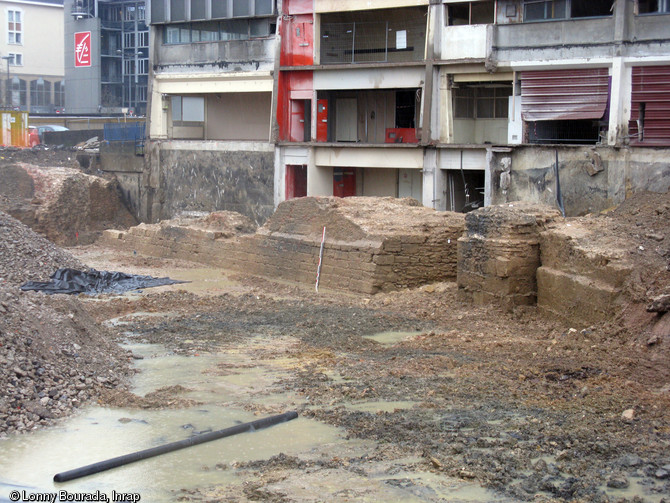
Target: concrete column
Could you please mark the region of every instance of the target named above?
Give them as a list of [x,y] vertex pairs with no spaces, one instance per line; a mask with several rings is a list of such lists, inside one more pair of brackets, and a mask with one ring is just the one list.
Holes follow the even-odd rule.
[[274,173],[273,196],[275,210],[279,204],[284,201],[286,197],[285,192],[285,188],[286,168],[283,161],[283,151],[281,146],[275,146],[274,157]]
[[609,125],[607,143],[611,146],[620,146],[628,135],[628,124],[631,116],[630,101],[632,90],[632,68],[625,64],[622,57],[616,57],[612,59],[611,78],[610,111]]
[[446,177],[444,172],[439,167],[438,159],[439,155],[439,150],[435,148],[425,148],[424,153],[423,180],[423,184],[422,205],[442,211],[446,210],[446,201],[445,197]]
[[623,61],[623,42],[627,38],[626,27],[626,15],[627,5],[625,0],[616,0],[614,6],[614,53],[612,61],[611,76],[610,114],[607,143],[611,146],[619,146],[628,135],[628,122],[630,118],[630,99],[632,88],[631,68],[625,65]]

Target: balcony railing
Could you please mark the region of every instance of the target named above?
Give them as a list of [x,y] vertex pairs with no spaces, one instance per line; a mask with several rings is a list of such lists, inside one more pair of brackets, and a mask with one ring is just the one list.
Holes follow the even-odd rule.
[[396,21],[361,22],[339,23],[323,23],[321,33],[321,64],[328,64],[349,63],[353,64],[383,62],[396,62],[419,61],[424,60],[424,54],[426,25],[424,20],[418,19],[400,22]]

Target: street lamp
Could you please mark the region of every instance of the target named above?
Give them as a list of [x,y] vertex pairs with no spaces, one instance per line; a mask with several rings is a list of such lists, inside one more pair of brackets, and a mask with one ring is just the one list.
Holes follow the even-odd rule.
[[11,106],[10,91],[10,63],[14,63],[14,54],[9,56],[5,56],[1,58],[7,61],[7,76],[6,87],[5,98],[4,102],[6,108]]

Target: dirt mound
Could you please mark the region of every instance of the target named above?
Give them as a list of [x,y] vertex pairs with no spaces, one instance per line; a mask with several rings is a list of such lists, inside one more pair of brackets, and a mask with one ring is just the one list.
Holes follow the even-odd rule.
[[156,224],[146,226],[156,228],[165,229],[179,227],[213,232],[217,238],[229,238],[241,234],[250,234],[256,232],[256,226],[253,221],[244,215],[231,211],[219,211],[211,213],[199,212],[186,212],[170,220],[164,220]]
[[84,264],[70,254],[59,248],[51,242],[12,217],[0,211],[0,285],[5,286],[9,285],[18,286],[30,280],[46,280],[53,272],[62,267],[69,267],[79,269],[85,269]]
[[77,298],[47,297],[41,294],[21,292],[16,286],[30,279],[45,279],[59,267],[85,268],[79,261],[27,227],[9,216],[0,212],[0,389],[4,390],[0,398],[0,434],[32,429],[67,414],[75,407],[97,396],[102,388],[113,387],[124,382],[128,371],[128,354],[109,340],[106,333],[81,307]]
[[0,208],[55,242],[64,245],[92,243],[105,228],[126,228],[136,224],[136,220],[123,205],[119,195],[117,182],[86,174],[76,169],[63,167],[40,167],[29,164],[18,163],[16,164],[0,165],[0,195],[4,196],[0,201]]
[[464,216],[448,212],[439,212],[422,206],[415,200],[410,198],[374,197],[351,197],[347,198],[325,197],[307,197],[294,199],[281,203],[274,214],[263,227],[263,231],[271,233],[293,234],[320,238],[324,225],[330,240],[350,242],[369,238],[420,233],[438,227],[443,226],[451,220],[461,222]]

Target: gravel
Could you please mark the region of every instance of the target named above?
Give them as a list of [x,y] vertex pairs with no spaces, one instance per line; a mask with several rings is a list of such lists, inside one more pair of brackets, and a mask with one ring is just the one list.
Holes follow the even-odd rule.
[[62,296],[46,296],[40,293],[19,291],[18,286],[28,279],[45,279],[58,267],[85,267],[79,261],[6,214],[0,213],[0,390],[0,436],[39,428],[69,414],[76,408],[101,395],[105,389],[125,385],[130,374],[129,365],[132,356],[109,339],[105,328],[98,325],[81,306],[79,299]]

